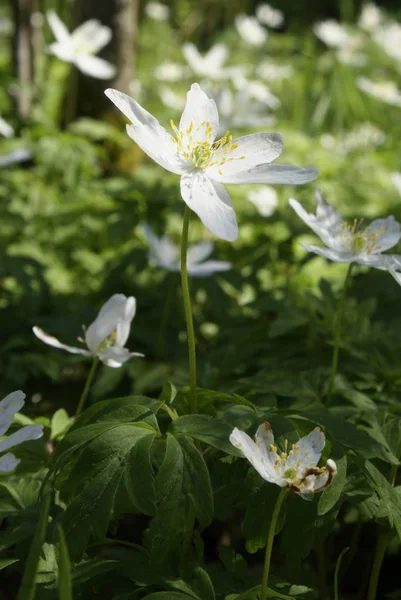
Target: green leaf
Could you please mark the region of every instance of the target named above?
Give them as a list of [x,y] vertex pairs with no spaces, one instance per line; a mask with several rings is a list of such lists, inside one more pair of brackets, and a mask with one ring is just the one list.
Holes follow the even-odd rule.
[[318,504],[318,514],[323,515],[330,511],[339,499],[344,488],[346,480],[347,466],[347,459],[345,454],[340,459],[336,459],[337,472],[330,486],[325,490],[324,490],[320,496]]
[[17,562],[19,562],[19,559],[15,558],[10,558],[8,559],[0,559],[0,571]]
[[152,516],[156,513],[156,502],[154,482],[155,478],[150,455],[151,446],[155,437],[154,433],[141,438],[138,442],[134,445],[127,459],[124,474],[124,480],[127,491],[133,503],[137,509],[145,514]]
[[195,597],[183,593],[177,592],[157,592],[149,595],[144,598],[144,600],[189,600],[187,599],[194,600],[199,600]]
[[66,433],[69,428],[74,422],[74,418],[70,418],[66,410],[64,409],[58,409],[54,414],[51,421],[51,428],[50,439],[54,440]]
[[271,519],[276,502],[280,491],[279,487],[272,484],[264,483],[256,492],[251,495],[247,504],[243,528],[243,532],[246,539],[246,547],[248,553],[255,553],[260,549],[265,547]]
[[211,581],[209,576],[205,570],[199,567],[194,570],[193,576],[191,582],[192,587],[197,594],[200,600],[215,600],[215,595],[213,585]]
[[373,488],[381,499],[385,507],[390,525],[395,528],[401,541],[401,506],[398,493],[390,484],[387,480],[373,464],[369,461],[365,461],[363,468]]
[[234,447],[229,441],[229,437],[232,431],[232,427],[225,421],[205,415],[185,415],[174,420],[171,424],[170,431],[175,434],[180,434],[187,435],[195,439],[203,442],[213,447],[235,456],[243,456],[241,452]]
[[59,547],[59,578],[58,582],[59,592],[59,600],[72,600],[71,566],[69,556],[68,549],[63,531],[60,525],[58,523],[57,528]]
[[195,513],[201,525],[206,526],[212,521],[214,508],[213,503],[213,494],[208,470],[205,462],[202,456],[198,450],[188,438],[181,436],[177,438],[180,444],[183,453],[184,463],[184,494],[188,493],[193,503],[195,509]]

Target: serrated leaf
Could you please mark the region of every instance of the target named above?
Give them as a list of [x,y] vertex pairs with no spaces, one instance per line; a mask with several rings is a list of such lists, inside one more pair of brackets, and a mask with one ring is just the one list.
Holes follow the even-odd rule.
[[136,508],[143,513],[151,516],[156,513],[156,501],[154,481],[155,478],[150,455],[150,451],[155,435],[151,434],[140,439],[132,449],[127,459],[124,474],[124,481],[128,494]]
[[318,504],[318,514],[323,515],[330,511],[337,502],[340,497],[345,485],[347,469],[347,459],[345,454],[341,459],[336,459],[337,472],[330,486],[325,490],[324,490],[320,496]]
[[185,415],[174,420],[169,428],[172,433],[186,435],[232,455],[237,456],[243,456],[241,452],[234,447],[229,441],[229,437],[232,431],[232,427],[226,422],[222,420],[205,415]]
[[188,493],[191,498],[195,509],[195,513],[201,525],[206,526],[212,521],[213,515],[213,494],[208,470],[205,462],[202,456],[198,450],[189,439],[179,435],[178,439],[183,453],[184,465],[184,494]]

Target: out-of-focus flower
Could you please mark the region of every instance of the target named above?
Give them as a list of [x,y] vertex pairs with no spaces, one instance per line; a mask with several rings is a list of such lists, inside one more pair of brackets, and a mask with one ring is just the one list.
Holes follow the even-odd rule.
[[383,13],[379,7],[375,3],[369,2],[363,5],[358,22],[359,27],[371,33],[375,32],[379,27],[383,20]]
[[[189,246],[187,254],[187,270],[190,275],[197,277],[209,276],[215,273],[229,270],[232,266],[230,262],[215,260],[205,260],[210,256],[213,251],[214,245],[211,241],[205,241]],[[143,230],[152,252],[148,257],[159,266],[169,271],[180,271],[180,248],[177,246],[166,236],[160,238],[155,235],[148,225],[144,224]]]
[[247,43],[251,45],[258,46],[262,46],[266,41],[268,37],[268,33],[260,24],[256,17],[252,16],[248,16],[245,14],[238,14],[235,19],[235,24],[237,31],[243,40]]
[[168,6],[159,2],[151,1],[146,4],[145,8],[145,12],[148,17],[154,20],[159,21],[164,21],[168,20],[170,14],[170,10]]
[[336,56],[339,61],[349,65],[360,66],[366,63],[366,56],[359,51],[363,48],[363,39],[360,35],[350,34],[341,24],[332,19],[315,24],[313,29],[316,36],[329,47],[337,49]]
[[272,187],[268,186],[264,186],[262,187],[251,191],[247,193],[248,198],[254,205],[260,215],[264,217],[268,217],[272,215],[275,211],[278,205],[278,200],[276,191]]
[[108,89],[105,93],[132,123],[127,126],[127,133],[154,161],[169,171],[181,176],[181,196],[186,203],[199,217],[205,226],[216,236],[227,241],[234,241],[238,236],[238,228],[234,211],[228,194],[222,184],[227,183],[276,183],[301,184],[316,179],[317,169],[271,164],[281,153],[284,144],[279,133],[258,133],[241,137],[234,141],[228,130],[222,138],[215,139],[219,128],[219,116],[215,102],[204,93],[198,84],[193,84],[187,95],[187,101],[178,128],[172,121],[171,124],[175,137],[171,136],[152,115],[142,108],[135,100],[116,90]]
[[83,23],[70,33],[54,11],[49,11],[46,13],[48,22],[57,41],[49,45],[49,49],[59,60],[74,64],[81,72],[92,77],[102,79],[110,79],[116,74],[116,68],[112,64],[94,55],[109,43],[112,37],[112,32],[110,28],[101,24],[98,20],[90,20]]
[[280,101],[263,82],[255,80],[248,80],[244,77],[237,77],[235,81],[235,87],[240,91],[246,91],[247,95],[251,98],[263,103],[271,109],[278,109],[281,105]]
[[380,27],[374,34],[374,39],[383,49],[389,57],[401,63],[401,24],[397,23],[393,23]]
[[367,149],[379,146],[384,143],[386,136],[384,132],[383,132],[370,122],[365,122],[352,130],[336,137],[330,134],[323,134],[320,138],[320,142],[324,148],[335,151],[340,155],[349,154],[347,153],[362,149],[366,151]]
[[284,23],[284,16],[283,12],[270,6],[269,4],[265,3],[257,6],[255,13],[258,20],[263,24],[271,28],[280,28]]
[[13,127],[6,122],[1,116],[0,119],[0,135],[1,135],[8,138],[14,137],[15,133]]
[[24,148],[18,148],[0,157],[0,168],[5,167],[11,166],[12,164],[16,164],[26,162],[33,158],[33,153],[31,150]]
[[0,17],[0,34],[4,35],[8,35],[12,33],[13,29],[13,24],[11,20],[9,18],[5,17]]
[[212,95],[219,109],[220,121],[219,131],[225,132],[229,126],[242,127],[270,127],[276,122],[276,118],[268,112],[269,108],[266,103],[257,101],[250,96],[248,89],[245,87],[234,94],[230,88],[221,88],[213,93]]
[[175,110],[180,111],[184,110],[186,100],[185,96],[177,94],[176,92],[169,88],[164,86],[159,89],[159,94],[162,101],[164,105]]
[[154,74],[157,79],[161,81],[171,82],[175,82],[180,80],[184,78],[186,74],[186,69],[182,64],[175,62],[166,62],[157,66],[154,70]]
[[136,312],[136,301],[134,297],[127,297],[122,294],[115,294],[104,304],[94,322],[85,330],[85,342],[88,349],[73,347],[63,344],[56,338],[47,334],[37,326],[33,328],[34,334],[43,342],[53,347],[66,350],[71,353],[87,356],[97,356],[106,366],[117,368],[134,356],[145,356],[139,353],[133,353],[124,347],[129,335],[131,324]]
[[259,427],[256,433],[254,442],[245,432],[235,428],[230,436],[230,442],[239,449],[264,480],[282,487],[287,487],[298,493],[309,493],[322,491],[330,484],[337,470],[336,464],[333,460],[329,459],[324,467],[318,467],[322,452],[325,446],[325,435],[318,426],[306,436],[300,439],[294,444],[290,444],[286,439],[280,452],[277,446],[269,422],[264,422]]
[[[40,438],[43,434],[43,425],[29,425],[22,428],[5,438],[0,440],[0,473],[7,473],[13,471],[20,462],[12,453],[3,454],[3,452],[19,445],[27,441],[31,441]],[[0,437],[4,436],[14,420],[14,416],[24,405],[25,394],[20,390],[8,394],[4,399],[0,401]]]
[[393,172],[392,174],[391,172],[391,179],[399,194],[401,195],[401,173],[397,172]]
[[401,91],[393,81],[387,81],[375,82],[365,77],[359,77],[357,80],[357,85],[359,89],[373,97],[393,106],[401,106]]
[[220,79],[226,76],[223,66],[228,56],[228,49],[226,45],[222,43],[218,43],[211,47],[209,51],[203,55],[201,55],[195,45],[191,43],[185,43],[182,47],[183,54],[193,72],[200,77],[206,77],[212,79]]
[[292,65],[282,65],[269,61],[265,61],[260,63],[256,69],[256,75],[259,77],[268,81],[280,81],[284,79],[288,78],[292,76],[294,72]]
[[395,246],[401,238],[401,226],[392,215],[384,219],[376,219],[368,227],[362,227],[362,220],[354,220],[352,224],[348,224],[341,216],[336,209],[327,203],[318,189],[316,194],[317,208],[316,215],[307,213],[300,203],[294,199],[290,199],[290,204],[298,215],[322,240],[326,247],[319,247],[302,243],[301,245],[307,250],[330,260],[343,263],[356,263],[381,269],[385,269],[381,253]]

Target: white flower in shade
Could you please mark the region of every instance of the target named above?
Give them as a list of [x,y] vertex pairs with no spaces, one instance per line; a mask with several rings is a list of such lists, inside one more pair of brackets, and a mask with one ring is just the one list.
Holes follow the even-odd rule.
[[[187,254],[187,270],[190,275],[197,277],[209,276],[217,272],[227,271],[232,267],[231,263],[225,261],[211,260],[205,260],[210,256],[213,251],[214,245],[211,241],[205,241],[189,246]],[[160,238],[155,235],[148,225],[144,224],[142,228],[151,249],[150,259],[154,261],[158,266],[170,271],[180,271],[180,248],[173,243],[168,237],[164,236]]]
[[49,25],[56,39],[49,47],[50,52],[56,56],[59,60],[73,64],[83,73],[92,77],[102,79],[110,79],[115,75],[116,69],[112,64],[94,55],[108,44],[112,36],[112,32],[110,28],[102,25],[98,20],[90,20],[83,23],[70,33],[54,11],[46,12]]
[[257,133],[233,140],[228,130],[222,138],[216,140],[216,135],[219,128],[219,117],[215,102],[207,97],[198,84],[193,84],[187,95],[187,101],[178,127],[171,121],[174,137],[167,132],[152,115],[142,108],[135,100],[116,90],[108,89],[105,93],[133,124],[127,126],[127,133],[154,161],[169,171],[181,176],[181,194],[184,201],[199,217],[203,223],[213,234],[222,239],[233,241],[238,238],[238,228],[235,215],[229,196],[222,183],[272,183],[301,184],[315,179],[318,171],[313,168],[300,168],[287,165],[269,164],[279,156],[283,148],[283,141],[279,133]]
[[0,135],[1,135],[8,138],[14,137],[15,133],[13,127],[10,125],[0,116]]
[[258,46],[262,46],[266,41],[268,37],[268,33],[259,23],[256,17],[252,16],[248,16],[245,14],[238,14],[235,19],[235,24],[237,31],[242,39],[247,43],[251,45]]
[[256,69],[256,75],[261,78],[270,81],[280,81],[288,78],[292,76],[294,72],[292,65],[283,65],[271,62],[272,61],[265,61],[260,63]]
[[401,91],[393,81],[389,81],[375,82],[365,77],[359,77],[357,80],[357,85],[359,89],[373,97],[393,106],[401,106]]
[[386,134],[369,122],[361,124],[356,128],[336,137],[330,134],[323,134],[320,139],[322,146],[329,150],[333,150],[343,155],[362,149],[365,150],[382,145],[386,138]]
[[306,436],[302,438],[295,444],[290,445],[286,439],[281,452],[275,444],[273,432],[269,423],[264,421],[259,427],[256,433],[254,442],[245,432],[235,428],[230,436],[230,442],[239,449],[264,480],[282,487],[289,487],[295,492],[306,493],[322,491],[330,484],[337,470],[336,463],[330,458],[323,467],[318,467],[322,452],[325,446],[325,434],[317,427]]
[[395,173],[391,173],[391,179],[399,194],[401,195],[401,173],[397,172],[393,172]]
[[131,324],[136,312],[136,301],[134,297],[127,297],[122,294],[115,294],[104,304],[94,322],[85,330],[85,342],[88,349],[74,347],[63,344],[56,338],[47,334],[37,326],[33,328],[34,334],[43,342],[53,347],[66,350],[71,353],[87,356],[97,356],[106,366],[117,368],[134,356],[145,356],[139,353],[133,353],[124,347],[129,336]]
[[281,105],[280,101],[263,82],[255,80],[248,80],[242,76],[235,79],[235,87],[240,91],[246,91],[248,97],[264,104],[271,109],[278,109]]
[[[43,434],[43,425],[29,425],[22,428],[5,438],[0,440],[0,473],[7,473],[13,471],[20,462],[12,453],[3,454],[3,452],[19,445],[27,441],[31,441],[40,438]],[[21,391],[15,391],[6,396],[0,403],[0,437],[4,436],[14,420],[14,416],[24,405],[25,394]]]
[[383,20],[383,14],[380,8],[375,4],[370,2],[363,5],[361,13],[358,22],[359,27],[369,32],[374,32],[378,29],[381,24]]
[[328,20],[317,23],[313,28],[315,35],[328,46],[336,48],[343,48],[349,45],[352,41],[352,37],[340,23],[333,19]]
[[376,43],[380,45],[389,57],[397,61],[401,61],[401,24],[397,23],[392,23],[386,26],[382,26],[374,33],[374,39]]
[[330,260],[343,263],[356,263],[381,269],[387,269],[383,264],[383,257],[381,253],[395,246],[401,238],[401,226],[392,215],[384,219],[377,219],[366,227],[362,227],[362,221],[354,220],[353,224],[348,224],[335,209],[325,201],[319,189],[316,194],[317,208],[316,215],[307,213],[298,201],[291,199],[290,204],[297,214],[320,238],[326,245],[326,247],[319,247],[307,244],[300,244],[307,250]]
[[168,6],[159,2],[151,1],[146,4],[145,8],[145,12],[148,17],[154,20],[159,21],[164,21],[168,20],[170,14],[170,10]]
[[186,70],[184,66],[179,63],[175,62],[166,62],[159,65],[154,69],[154,73],[155,77],[161,81],[171,82],[175,82],[181,80],[186,74]]
[[269,113],[269,108],[265,103],[257,101],[249,95],[249,91],[245,87],[238,91],[233,93],[231,89],[225,87],[221,87],[211,94],[218,107],[220,118],[220,122],[219,131],[223,133],[227,130],[229,126],[244,127],[270,127],[276,122],[276,118]]
[[263,24],[271,28],[280,28],[284,23],[284,16],[283,12],[270,6],[269,4],[261,4],[256,7],[256,11],[255,11],[257,19]]
[[248,198],[254,205],[261,216],[268,217],[272,215],[275,211],[278,205],[278,200],[276,191],[272,187],[268,186],[264,186],[262,187],[248,192]]
[[208,52],[203,55],[199,52],[195,45],[191,43],[185,43],[182,47],[182,52],[192,71],[197,75],[201,77],[205,77],[211,79],[220,79],[226,76],[223,66],[228,56],[228,49],[226,45],[222,43],[216,44],[210,48]]
[[170,88],[164,86],[159,89],[159,94],[162,101],[165,106],[174,110],[181,111],[184,109],[186,100],[185,96],[178,94]]

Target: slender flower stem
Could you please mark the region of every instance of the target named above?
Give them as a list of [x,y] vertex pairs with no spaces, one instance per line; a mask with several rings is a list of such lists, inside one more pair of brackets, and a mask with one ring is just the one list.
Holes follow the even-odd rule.
[[333,354],[332,359],[331,373],[327,396],[327,406],[331,402],[335,377],[337,372],[339,352],[339,344],[340,344],[343,316],[347,291],[351,277],[353,263],[350,263],[349,265],[344,283],[342,292],[339,303],[335,323],[335,337]]
[[263,573],[262,579],[261,592],[261,600],[266,600],[267,596],[269,574],[272,550],[275,533],[279,514],[284,500],[288,492],[288,488],[284,488],[281,489],[275,505],[269,529],[267,541]]
[[188,279],[187,266],[187,257],[188,235],[189,225],[191,212],[190,208],[186,204],[184,215],[181,244],[181,274],[182,290],[186,320],[189,355],[190,385],[192,413],[197,413],[196,383],[196,361],[195,338],[192,313],[191,302]]
[[77,417],[80,415],[83,409],[90,389],[95,373],[99,361],[98,357],[95,356],[85,384],[85,386],[81,395],[75,415]]

